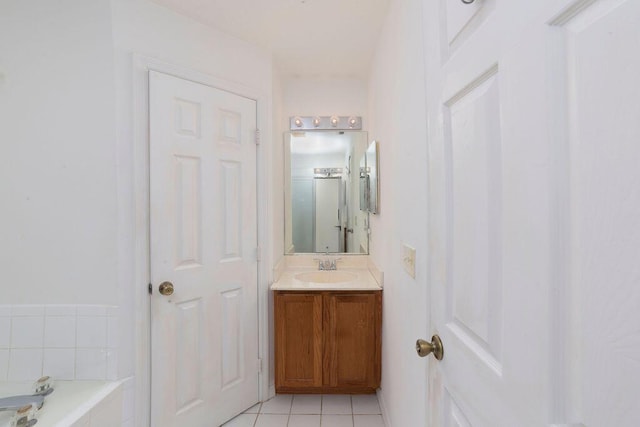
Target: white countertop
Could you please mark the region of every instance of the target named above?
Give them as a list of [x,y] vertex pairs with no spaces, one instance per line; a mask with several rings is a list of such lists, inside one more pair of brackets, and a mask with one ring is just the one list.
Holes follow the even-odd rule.
[[[382,289],[371,273],[368,268],[348,268],[333,270],[320,271],[317,267],[313,268],[307,267],[300,267],[296,268],[285,268],[277,281],[271,286],[271,290],[288,291],[309,291],[313,290],[320,291],[378,291]],[[325,275],[328,281],[323,282]],[[330,281],[336,277],[336,282]],[[317,276],[317,280],[313,278]]]

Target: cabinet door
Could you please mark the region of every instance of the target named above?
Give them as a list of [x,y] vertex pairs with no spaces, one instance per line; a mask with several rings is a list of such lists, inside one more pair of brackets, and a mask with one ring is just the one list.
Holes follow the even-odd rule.
[[374,391],[380,384],[381,312],[381,292],[357,293],[336,292],[325,294],[324,307],[325,350],[324,359],[324,382],[325,386],[354,389],[362,391]]
[[322,353],[323,349],[322,328],[322,293],[298,293],[276,292],[274,296],[275,313],[276,389],[288,387],[322,387]]

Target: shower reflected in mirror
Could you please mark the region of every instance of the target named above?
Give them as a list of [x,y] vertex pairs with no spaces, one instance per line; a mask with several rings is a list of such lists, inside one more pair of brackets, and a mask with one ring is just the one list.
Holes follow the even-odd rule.
[[368,227],[369,213],[360,210],[360,160],[365,154],[367,147],[367,133],[362,131],[312,131],[298,132],[294,131],[285,133],[285,253],[343,253],[368,254]]

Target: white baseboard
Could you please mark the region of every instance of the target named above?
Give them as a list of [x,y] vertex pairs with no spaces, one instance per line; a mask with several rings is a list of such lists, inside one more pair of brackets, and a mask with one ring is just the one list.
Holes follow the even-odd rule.
[[378,389],[377,392],[377,396],[381,411],[381,412],[385,427],[392,427],[391,423],[388,417],[387,404],[386,406],[384,395],[382,389]]

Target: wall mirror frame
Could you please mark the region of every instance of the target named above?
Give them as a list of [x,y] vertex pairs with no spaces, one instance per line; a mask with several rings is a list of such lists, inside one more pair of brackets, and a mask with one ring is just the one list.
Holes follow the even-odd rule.
[[368,147],[361,159],[359,173],[360,183],[359,187],[360,193],[360,210],[368,212],[372,214],[377,214],[379,210],[379,151],[378,142],[374,140]]
[[285,255],[322,253],[339,254],[368,254],[369,238],[369,211],[360,209],[361,182],[360,175],[360,160],[366,157],[367,143],[367,132],[358,130],[308,130],[284,132],[284,145]]

